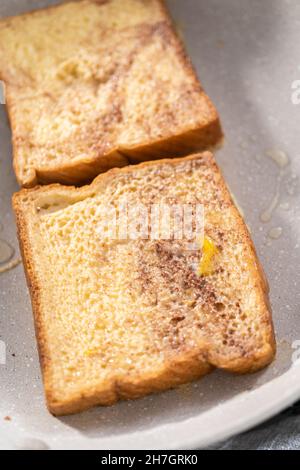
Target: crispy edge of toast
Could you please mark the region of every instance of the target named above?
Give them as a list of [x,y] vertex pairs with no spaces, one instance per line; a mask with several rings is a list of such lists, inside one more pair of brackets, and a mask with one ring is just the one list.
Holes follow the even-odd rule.
[[[270,305],[268,297],[269,287],[261,265],[257,257],[254,246],[247,228],[239,212],[233,202],[225,182],[211,153],[206,152],[178,159],[165,159],[157,162],[151,161],[120,169],[116,168],[98,176],[91,185],[80,188],[62,186],[57,183],[46,187],[41,186],[30,189],[24,189],[13,195],[13,207],[15,212],[21,251],[28,285],[30,292],[40,359],[48,408],[51,413],[58,416],[71,414],[83,411],[97,405],[111,405],[122,399],[133,399],[157,392],[169,389],[196,379],[208,373],[216,367],[235,373],[241,374],[255,372],[269,364],[274,358],[276,351],[276,346]],[[257,287],[261,292],[261,305],[265,312],[265,319],[266,327],[269,331],[269,337],[264,349],[259,351],[253,357],[242,357],[233,361],[218,363],[210,356],[210,351],[205,349],[182,354],[174,360],[169,362],[164,368],[146,376],[137,376],[133,379],[114,381],[100,385],[92,390],[82,390],[74,393],[64,400],[57,400],[55,396],[55,388],[52,383],[49,371],[49,364],[51,360],[45,339],[45,329],[42,318],[43,314],[40,298],[40,291],[46,287],[41,284],[35,265],[33,253],[33,245],[30,238],[28,226],[31,215],[28,212],[28,202],[23,202],[23,198],[30,199],[33,205],[36,196],[66,192],[66,196],[73,194],[82,197],[88,197],[103,185],[107,185],[114,176],[119,173],[129,173],[148,166],[155,166],[166,163],[172,165],[189,160],[197,160],[201,158],[207,165],[213,166],[213,171],[218,173],[225,200],[227,198],[236,214],[238,230],[242,232],[245,239],[245,243],[249,244],[256,262],[252,269],[252,274],[256,280]]]
[[[204,126],[196,128],[182,130],[181,134],[170,135],[162,139],[142,142],[137,145],[129,146],[125,148],[119,147],[112,148],[108,153],[101,153],[95,156],[60,164],[55,167],[51,166],[31,167],[28,176],[24,176],[25,165],[20,162],[19,151],[21,145],[17,143],[13,133],[17,125],[13,114],[9,90],[7,90],[6,105],[13,136],[13,166],[18,182],[22,187],[29,188],[39,184],[45,184],[58,183],[68,185],[89,183],[100,173],[104,172],[114,167],[122,167],[132,163],[137,163],[148,160],[175,157],[183,157],[192,153],[207,150],[213,150],[221,146],[223,139],[223,133],[218,113],[209,96],[204,92],[194,67],[182,41],[177,32],[164,0],[156,0],[161,11],[164,19],[175,38],[175,46],[177,54],[187,75],[191,77],[200,92],[204,97],[206,103],[210,110],[210,118]],[[43,10],[54,10],[62,5],[56,5],[40,10],[35,10],[18,16],[31,16]],[[13,16],[2,20],[3,22],[13,20]],[[102,1],[96,2],[101,5]]]

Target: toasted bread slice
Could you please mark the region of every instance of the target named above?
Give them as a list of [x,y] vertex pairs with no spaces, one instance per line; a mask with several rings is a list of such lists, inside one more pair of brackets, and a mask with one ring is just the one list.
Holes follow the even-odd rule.
[[[275,345],[268,296],[268,287],[256,256],[247,228],[233,202],[212,155],[208,152],[185,158],[150,162],[110,171],[97,177],[91,185],[79,189],[57,185],[23,190],[16,194],[13,201],[26,273],[31,294],[47,399],[49,410],[56,415],[78,412],[94,405],[110,405],[123,398],[134,398],[173,387],[200,377],[215,367],[238,373],[253,372],[267,365],[275,354]],[[121,207],[125,199],[131,208],[138,204],[146,206],[169,202],[178,206],[196,201],[205,208],[204,241],[202,248],[193,251],[187,248],[185,239],[124,238],[111,236],[111,232],[99,231],[110,205]]]
[[76,184],[87,182],[108,169],[146,160],[172,156],[183,156],[195,151],[207,149],[220,143],[222,133],[217,112],[203,90],[176,34],[161,0],[84,0],[71,2],[19,16],[5,19],[0,22],[0,76],[6,85],[6,98],[13,136],[14,166],[18,181],[23,187],[31,187],[38,183],[60,182],[66,184]]

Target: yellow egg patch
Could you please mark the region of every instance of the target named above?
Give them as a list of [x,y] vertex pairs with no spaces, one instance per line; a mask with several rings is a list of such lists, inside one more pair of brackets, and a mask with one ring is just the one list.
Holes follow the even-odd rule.
[[215,258],[219,251],[215,244],[214,243],[210,238],[206,237],[204,237],[202,250],[203,250],[202,256],[199,267],[199,275],[202,276],[208,276],[212,274],[213,274],[215,267]]

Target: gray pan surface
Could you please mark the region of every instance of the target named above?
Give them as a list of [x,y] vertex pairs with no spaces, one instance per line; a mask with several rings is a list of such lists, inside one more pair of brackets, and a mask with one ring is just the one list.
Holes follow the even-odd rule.
[[[300,2],[294,0],[169,0],[169,6],[186,43],[203,85],[218,107],[226,135],[225,145],[217,154],[217,158],[231,189],[243,211],[270,283],[273,313],[278,345],[277,360],[264,371],[248,376],[233,376],[217,371],[200,381],[183,388],[131,402],[124,402],[110,408],[99,408],[79,415],[57,419],[48,414],[45,406],[29,296],[21,263],[12,269],[0,274],[0,448],[102,449],[133,448],[189,448],[204,447],[249,428],[275,414],[300,398],[300,366],[297,362],[300,340],[300,206],[299,191],[300,157],[300,95],[296,91],[300,83]],[[11,208],[11,195],[18,189],[12,167],[11,137],[4,106],[0,106],[0,237],[14,248],[13,261],[19,258],[14,219]],[[0,16],[11,15],[57,2],[42,0],[0,0]],[[2,356],[6,349],[6,365]]]

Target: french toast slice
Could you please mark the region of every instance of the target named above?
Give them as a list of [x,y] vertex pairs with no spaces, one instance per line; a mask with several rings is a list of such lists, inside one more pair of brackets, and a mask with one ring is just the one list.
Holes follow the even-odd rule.
[[[96,405],[110,405],[121,399],[135,398],[182,384],[198,378],[215,368],[238,373],[254,372],[270,363],[275,353],[275,342],[268,296],[268,286],[257,258],[248,230],[233,201],[211,153],[207,152],[184,158],[153,161],[110,171],[97,177],[91,185],[80,188],[53,185],[22,190],[14,195],[13,201],[24,264],[31,296],[47,400],[49,410],[56,415],[75,413]],[[185,238],[126,237],[114,236],[104,223],[106,218],[111,219],[109,207],[121,208],[125,201],[129,207],[171,204],[177,207],[197,203],[204,211],[203,244],[188,248]]]
[[79,184],[88,182],[107,169],[147,160],[172,156],[183,156],[218,145],[223,137],[218,115],[214,106],[203,90],[161,0],[80,0],[0,20],[0,77],[6,85],[6,100],[12,131],[15,173],[20,184],[25,187],[49,183]]

